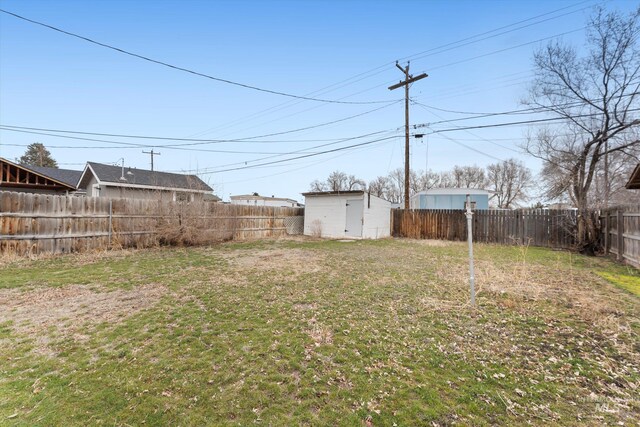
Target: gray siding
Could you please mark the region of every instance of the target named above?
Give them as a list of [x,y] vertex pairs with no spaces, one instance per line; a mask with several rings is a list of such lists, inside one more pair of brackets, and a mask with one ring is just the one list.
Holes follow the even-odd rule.
[[[420,197],[419,209],[459,209],[461,210],[465,208],[466,195],[429,195],[421,194]],[[471,201],[476,203],[475,209],[481,210],[485,210],[489,208],[488,201],[488,195],[471,195]]]

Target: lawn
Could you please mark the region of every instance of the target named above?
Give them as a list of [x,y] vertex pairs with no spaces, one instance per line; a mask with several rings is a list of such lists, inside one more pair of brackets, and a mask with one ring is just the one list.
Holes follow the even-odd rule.
[[468,305],[467,247],[463,243],[405,240],[343,242],[296,239],[223,244],[200,248],[166,248],[73,255],[32,260],[4,259],[0,271],[0,425],[274,425],[416,426],[533,424],[538,425],[636,425],[640,416],[640,319],[639,272],[605,260],[545,249],[476,245],[477,310]]

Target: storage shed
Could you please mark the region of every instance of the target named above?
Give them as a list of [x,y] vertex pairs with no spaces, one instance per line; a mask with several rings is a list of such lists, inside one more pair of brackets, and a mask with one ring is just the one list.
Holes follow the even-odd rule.
[[328,192],[315,192],[303,193],[305,200],[304,235],[333,238],[376,239],[390,236],[390,217],[391,203],[364,191],[332,191]]

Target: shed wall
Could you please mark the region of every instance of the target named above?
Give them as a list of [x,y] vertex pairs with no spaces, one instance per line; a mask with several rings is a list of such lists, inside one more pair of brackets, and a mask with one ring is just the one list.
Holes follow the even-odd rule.
[[314,196],[306,196],[305,202],[304,235],[317,235],[328,238],[345,238],[347,208],[346,206],[347,200],[360,199],[364,203],[363,216],[362,238],[371,239],[390,237],[390,217],[391,203],[375,196],[364,195],[342,194],[340,195]]
[[331,196],[320,196],[306,197],[305,202],[304,234],[312,236],[317,234],[321,237],[337,238],[341,238],[345,237],[346,218],[346,203],[347,199],[354,199],[363,196],[345,195],[333,195]]
[[372,195],[371,195],[369,200],[369,194],[364,194],[364,205],[363,238],[370,239],[374,239],[390,237],[390,229],[391,225],[390,221],[391,209],[391,203],[385,200]]

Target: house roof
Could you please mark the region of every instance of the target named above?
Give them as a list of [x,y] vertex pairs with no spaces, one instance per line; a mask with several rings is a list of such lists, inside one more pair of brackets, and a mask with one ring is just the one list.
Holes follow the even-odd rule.
[[[48,168],[28,166],[15,163],[0,157],[0,184],[2,187],[15,188],[25,188],[46,190],[63,191],[76,190],[77,179],[74,180],[71,176],[71,172],[77,172],[79,171],[64,170],[53,168]],[[62,178],[64,174],[65,179]]]
[[155,189],[177,189],[196,192],[210,192],[214,190],[195,175],[187,175],[124,167],[124,180],[122,179],[123,174],[123,170],[121,166],[108,165],[94,162],[87,162],[87,164],[78,185],[83,186],[87,185],[91,174],[95,176],[99,183],[104,183],[108,185],[110,183],[120,186],[125,186],[141,188],[145,187]]
[[635,168],[630,177],[625,187],[628,189],[640,189],[640,162]]
[[297,201],[292,199],[286,198],[273,197],[272,195],[271,197],[265,196],[256,195],[250,194],[252,195],[234,195],[230,196],[231,201],[232,200],[264,200],[283,201],[297,203]]
[[33,166],[24,166],[24,167],[58,181],[67,184],[76,188],[81,176],[82,176],[83,171],[47,167]]

